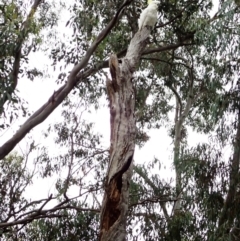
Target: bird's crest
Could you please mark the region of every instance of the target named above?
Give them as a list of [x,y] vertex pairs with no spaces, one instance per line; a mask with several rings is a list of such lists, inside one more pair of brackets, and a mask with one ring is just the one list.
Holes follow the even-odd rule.
[[152,1],[154,0],[148,0],[148,6]]

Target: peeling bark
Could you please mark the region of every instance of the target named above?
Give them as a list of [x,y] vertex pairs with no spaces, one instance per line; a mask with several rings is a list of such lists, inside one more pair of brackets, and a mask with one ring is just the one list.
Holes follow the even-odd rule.
[[107,79],[107,89],[110,105],[110,116],[111,134],[110,139],[111,143],[110,150],[110,158],[106,181],[105,192],[101,212],[100,235],[100,240],[103,241],[109,240],[120,241],[126,240],[126,223],[128,208],[129,184],[132,172],[132,164],[135,146],[135,136],[136,132],[135,115],[135,98],[133,80],[133,75],[145,47],[147,43],[147,39],[150,33],[150,28],[144,27],[141,31],[137,32],[130,44],[125,58],[119,63],[116,55],[111,55],[109,62],[110,71],[112,80]]

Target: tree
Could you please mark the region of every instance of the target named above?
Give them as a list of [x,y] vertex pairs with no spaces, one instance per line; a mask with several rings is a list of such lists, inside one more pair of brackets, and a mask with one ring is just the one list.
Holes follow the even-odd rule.
[[[237,204],[239,200],[239,90],[237,76],[239,69],[239,6],[233,1],[220,1],[217,12],[212,16],[210,12],[212,8],[212,1],[161,1],[159,8],[159,18],[155,27],[151,32],[147,27],[138,32],[137,21],[143,4],[139,1],[75,1],[69,8],[70,17],[66,24],[66,29],[72,29],[72,35],[68,41],[55,38],[54,34],[44,35],[44,31],[52,31],[56,23],[54,9],[50,4],[42,1],[35,1],[28,15],[24,17],[25,10],[20,1],[13,2],[5,0],[1,7],[2,16],[1,33],[1,78],[7,80],[1,83],[1,98],[0,103],[3,122],[2,128],[6,128],[18,115],[18,107],[27,115],[23,99],[17,95],[18,80],[23,75],[31,79],[42,74],[37,68],[30,70],[24,67],[31,51],[44,51],[50,55],[55,70],[59,72],[58,82],[60,86],[42,107],[32,114],[13,136],[0,147],[1,167],[5,174],[0,177],[3,184],[1,208],[2,212],[0,226],[3,238],[14,240],[38,239],[95,240],[100,232],[100,240],[125,240],[127,235],[132,241],[138,236],[146,240],[239,240],[239,209]],[[151,172],[161,162],[156,158],[147,165],[133,165],[135,144],[142,146],[149,140],[148,129],[163,127],[169,128],[169,135],[173,140],[173,164],[176,176],[174,184],[167,182],[157,174]],[[49,126],[49,130],[53,130],[56,145],[61,148],[58,154],[33,141],[29,145],[29,152],[24,156],[10,152],[33,128],[44,121],[61,104],[62,116],[54,126]],[[91,123],[84,119],[84,109],[99,108],[106,89],[109,100],[111,132],[111,145],[109,150],[101,145],[101,137],[93,132]],[[31,153],[35,153],[34,170],[39,170],[41,178],[56,176],[55,192],[40,200],[31,201],[24,198],[24,190],[34,179],[35,172],[26,172],[20,171],[15,174],[14,169],[25,170],[26,161]],[[192,146],[188,137],[192,132],[205,134],[211,137],[208,143],[200,143],[196,146]],[[232,152],[228,162],[222,153],[227,144],[232,146]],[[112,80],[107,80],[106,88],[104,75],[109,79],[103,69],[108,68],[108,62]],[[72,197],[70,191],[78,189],[78,194]],[[46,38],[54,43],[45,47]],[[94,177],[94,181],[87,180],[90,174]],[[100,197],[104,196],[102,205],[98,202]],[[70,65],[72,69],[68,75],[67,69]]]

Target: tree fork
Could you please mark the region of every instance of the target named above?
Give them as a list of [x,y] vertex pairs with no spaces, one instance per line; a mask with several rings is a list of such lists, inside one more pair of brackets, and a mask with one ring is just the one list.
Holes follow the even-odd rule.
[[131,41],[126,55],[119,64],[116,54],[110,55],[109,66],[112,80],[107,77],[106,85],[109,99],[111,132],[110,141],[110,154],[109,165],[106,178],[105,191],[102,207],[100,221],[100,240],[103,241],[111,240],[120,241],[126,240],[126,224],[128,208],[129,184],[132,172],[132,164],[135,146],[136,123],[135,122],[135,94],[133,80],[133,75],[138,64],[143,51],[147,44],[147,40],[151,30],[150,28],[144,27],[141,31],[137,32]]

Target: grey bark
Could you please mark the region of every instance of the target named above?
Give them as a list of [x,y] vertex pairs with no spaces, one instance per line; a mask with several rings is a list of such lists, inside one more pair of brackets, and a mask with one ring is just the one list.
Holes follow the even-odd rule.
[[[181,135],[183,125],[186,118],[189,113],[190,110],[193,103],[198,97],[193,98],[193,81],[194,83],[193,75],[193,71],[192,66],[189,71],[189,81],[188,96],[184,110],[182,104],[181,99],[176,90],[172,87],[174,93],[176,98],[176,102],[175,125],[175,129],[174,152],[174,162],[176,178],[176,192],[177,198],[173,208],[173,217],[177,220],[179,219],[178,215],[182,214],[181,213],[181,209],[182,203],[181,204],[182,196],[182,167],[180,157]],[[179,225],[173,225],[170,230],[170,235],[173,240],[180,241],[182,240],[181,235],[181,226]]]
[[189,70],[189,79],[190,81],[189,90],[187,102],[184,110],[182,110],[182,104],[180,101],[179,96],[176,96],[176,105],[175,126],[175,130],[174,151],[174,161],[176,177],[176,186],[177,200],[174,206],[174,213],[176,213],[181,210],[182,184],[181,176],[180,155],[180,151],[181,135],[183,124],[192,106],[193,102],[197,100],[198,96],[194,99],[193,94],[193,81],[194,83],[193,77],[192,68],[190,72]]
[[136,129],[134,108],[135,110],[135,94],[133,80],[133,75],[145,47],[147,43],[147,39],[150,33],[150,28],[144,27],[141,31],[137,32],[130,44],[126,55],[119,64],[116,55],[111,55],[109,63],[110,71],[112,80],[107,79],[107,88],[110,105],[111,142],[110,151],[110,158],[105,187],[105,192],[102,205],[100,225],[100,240],[103,241],[121,241],[126,240],[126,224],[128,208],[129,182],[131,177],[133,161],[133,157],[135,146],[135,137]]

